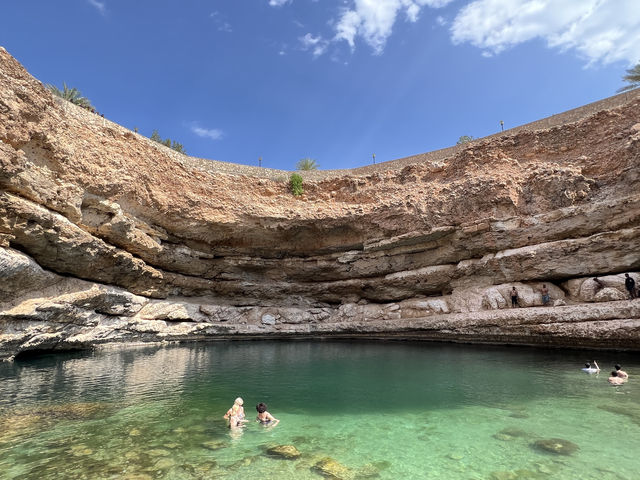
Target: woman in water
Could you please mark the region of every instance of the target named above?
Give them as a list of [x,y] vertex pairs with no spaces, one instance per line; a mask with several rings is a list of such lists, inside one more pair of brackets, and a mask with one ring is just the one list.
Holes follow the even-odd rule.
[[279,419],[274,418],[267,410],[267,407],[265,403],[260,402],[256,407],[258,413],[257,417],[257,421],[263,425],[268,426],[274,426],[279,423]]
[[229,422],[229,428],[233,429],[235,428],[242,427],[245,422],[245,415],[243,405],[243,399],[239,397],[235,399],[234,405],[226,412],[223,418],[227,419]]

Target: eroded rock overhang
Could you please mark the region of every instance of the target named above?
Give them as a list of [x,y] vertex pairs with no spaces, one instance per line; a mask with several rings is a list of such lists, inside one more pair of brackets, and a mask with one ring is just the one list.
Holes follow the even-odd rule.
[[[247,336],[330,335],[388,335],[466,341],[639,349],[640,345],[640,301],[627,300],[622,273],[629,272],[640,283],[640,215],[640,92],[631,92],[464,146],[355,170],[316,172],[305,175],[305,195],[292,197],[286,181],[288,173],[189,158],[74,105],[55,98],[4,50],[0,54],[0,356],[9,357],[20,351],[87,347],[100,342],[177,340]],[[511,309],[510,288],[518,287],[520,309]],[[550,290],[552,306],[542,307],[542,284]],[[604,286],[593,281],[594,275],[603,278]]]

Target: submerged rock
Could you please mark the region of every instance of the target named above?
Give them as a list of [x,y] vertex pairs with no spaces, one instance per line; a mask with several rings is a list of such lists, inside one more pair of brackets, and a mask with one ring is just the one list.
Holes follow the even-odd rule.
[[329,457],[325,457],[317,462],[313,467],[313,470],[328,478],[338,480],[352,480],[355,476],[355,472],[351,469],[343,465],[334,459]]
[[525,431],[521,430],[522,429],[507,427],[509,428],[502,429],[499,433],[511,436],[512,437],[524,437],[528,435]]
[[579,449],[578,445],[575,444],[567,440],[556,438],[551,438],[549,439],[544,439],[534,442],[533,447],[538,450],[550,453],[561,455],[570,455]]
[[631,420],[634,424],[640,425],[640,410],[635,407],[631,406],[611,405],[599,405],[598,408],[615,414],[625,416]]
[[365,465],[358,469],[355,476],[358,479],[371,478],[375,478],[379,476],[380,472],[390,467],[390,462],[386,461],[379,461],[377,462],[372,462]]
[[515,438],[527,436],[527,433],[522,430],[515,428],[506,428],[493,435],[493,438],[503,441],[510,441],[515,439]]
[[301,456],[301,452],[293,445],[278,445],[267,448],[266,452],[268,456],[284,459],[290,460],[299,458]]
[[170,456],[170,452],[168,450],[162,449],[152,449],[147,452],[150,456],[155,457],[163,457]]
[[529,418],[529,415],[526,413],[522,411],[512,411],[509,416],[509,417],[513,418],[524,419]]
[[213,440],[202,443],[202,446],[210,450],[218,450],[224,448],[228,446],[227,442],[226,442],[222,440]]
[[75,445],[71,446],[70,453],[75,456],[86,456],[91,455],[93,454],[93,450],[92,450],[85,445],[83,444],[77,444],[79,445]]
[[175,460],[174,460],[170,458],[162,458],[155,463],[154,466],[155,469],[162,470],[167,469],[172,467],[176,464]]
[[516,480],[517,478],[516,474],[514,472],[508,471],[495,471],[490,474],[489,479],[492,480]]

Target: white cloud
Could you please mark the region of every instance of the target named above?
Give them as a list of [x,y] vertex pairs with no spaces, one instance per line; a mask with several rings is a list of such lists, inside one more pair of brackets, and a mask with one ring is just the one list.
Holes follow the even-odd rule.
[[272,6],[277,7],[282,6],[290,2],[292,0],[269,0],[269,5]]
[[88,0],[88,3],[97,9],[101,15],[105,15],[106,13],[106,5],[104,1],[94,0]]
[[192,125],[191,128],[192,132],[201,137],[205,138],[209,138],[213,140],[219,140],[223,138],[224,134],[222,130],[218,129],[209,129],[203,128],[197,125]]
[[426,6],[433,8],[443,7],[454,0],[353,0],[351,8],[344,9],[336,25],[335,41],[346,41],[353,50],[355,46],[356,37],[362,37],[369,46],[373,49],[376,54],[381,54],[391,33],[399,13],[404,13],[408,22],[415,22],[419,17],[420,11]]
[[518,44],[537,38],[544,39],[549,47],[563,51],[574,50],[589,62],[605,64],[621,60],[633,65],[640,60],[640,5],[639,0],[474,0],[459,11],[451,27],[452,41],[456,44],[467,42],[484,50],[483,55],[497,54]]
[[299,37],[303,50],[311,50],[314,56],[315,57],[323,55],[326,51],[329,45],[329,41],[325,40],[320,36],[314,36],[310,33],[308,33],[302,37]]

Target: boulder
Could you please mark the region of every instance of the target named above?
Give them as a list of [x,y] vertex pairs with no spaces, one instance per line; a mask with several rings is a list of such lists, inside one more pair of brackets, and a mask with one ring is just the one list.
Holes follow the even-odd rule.
[[489,310],[495,310],[505,308],[507,307],[507,302],[504,297],[497,288],[492,287],[486,290],[483,296],[482,301],[482,308]]
[[312,468],[322,475],[331,479],[338,480],[352,480],[356,473],[350,468],[343,465],[334,459],[329,457],[325,457],[318,461]]
[[267,448],[266,452],[268,456],[277,458],[281,459],[292,460],[299,458],[301,456],[301,452],[293,445],[278,445]]
[[533,445],[534,449],[545,452],[550,453],[557,455],[570,455],[580,449],[577,445],[567,440],[556,438],[551,438],[549,439],[543,439],[536,441]]
[[597,292],[593,297],[592,301],[597,302],[603,302],[624,300],[629,299],[627,295],[618,289],[610,287],[605,287]]

